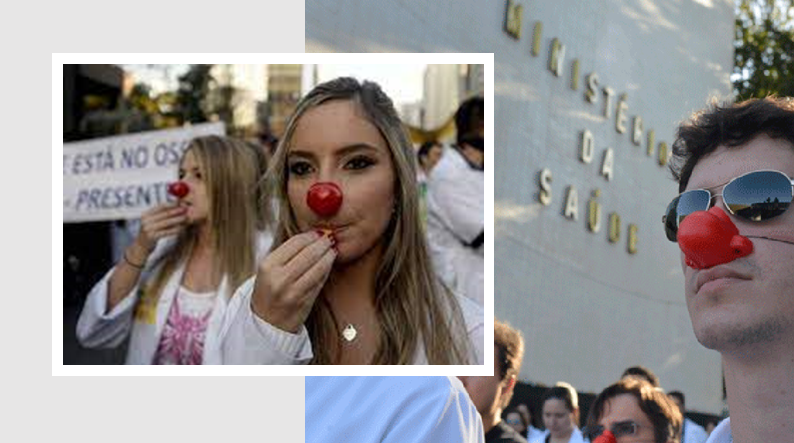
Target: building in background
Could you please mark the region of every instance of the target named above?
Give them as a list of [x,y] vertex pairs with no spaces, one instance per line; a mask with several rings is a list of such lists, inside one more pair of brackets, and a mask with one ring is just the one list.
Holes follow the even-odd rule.
[[267,85],[268,99],[268,118],[270,129],[275,136],[281,138],[289,118],[295,109],[302,93],[303,65],[295,64],[268,65]]
[[425,73],[423,101],[424,113],[423,129],[434,129],[444,125],[454,113],[458,106],[461,96],[460,83],[460,74],[464,65],[451,64],[447,65],[428,65]]
[[[717,414],[723,409],[722,376],[719,355],[703,348],[694,337],[682,293],[683,281],[677,246],[665,239],[660,216],[677,189],[666,169],[676,124],[694,110],[702,108],[709,97],[729,95],[733,47],[733,3],[728,1],[665,2],[660,0],[563,0],[552,2],[509,0],[498,2],[408,0],[382,3],[353,0],[341,7],[332,0],[318,0],[306,4],[306,52],[441,52],[494,53],[494,174],[494,315],[523,331],[527,353],[521,379],[549,385],[564,379],[583,392],[596,393],[616,380],[626,367],[641,364],[655,370],[665,388],[686,391],[690,409]],[[425,123],[437,122],[447,105],[434,105]]]

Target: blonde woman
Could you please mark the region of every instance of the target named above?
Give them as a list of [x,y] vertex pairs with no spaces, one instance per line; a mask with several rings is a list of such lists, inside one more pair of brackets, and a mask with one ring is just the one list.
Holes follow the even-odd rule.
[[319,85],[301,100],[285,131],[270,170],[280,203],[278,224],[271,253],[259,264],[256,276],[240,287],[228,312],[222,335],[225,363],[294,364],[482,364],[483,312],[472,302],[455,296],[439,283],[429,261],[419,214],[414,151],[390,100],[375,83],[341,78]]
[[272,239],[265,229],[269,207],[259,207],[259,202],[266,200],[260,180],[265,168],[265,156],[241,141],[217,136],[207,136],[193,139],[180,159],[177,202],[160,205],[146,212],[141,218],[141,229],[135,240],[125,251],[122,258],[90,292],[77,325],[77,336],[82,345],[88,347],[116,347],[130,337],[127,364],[197,364],[220,363],[218,336],[224,312],[234,289],[255,273],[257,263],[269,247]]

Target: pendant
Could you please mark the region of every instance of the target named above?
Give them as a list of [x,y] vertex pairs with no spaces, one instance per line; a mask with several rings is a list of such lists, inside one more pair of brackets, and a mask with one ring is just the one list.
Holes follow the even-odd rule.
[[355,339],[357,335],[357,331],[353,325],[352,324],[348,324],[343,331],[342,335],[347,342],[351,342]]

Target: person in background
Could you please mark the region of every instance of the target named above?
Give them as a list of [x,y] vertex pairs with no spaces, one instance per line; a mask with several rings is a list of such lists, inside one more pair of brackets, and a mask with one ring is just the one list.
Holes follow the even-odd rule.
[[454,377],[406,377],[400,376],[382,377],[372,376],[350,377],[346,376],[324,377],[306,376],[305,381],[305,443],[316,443],[483,443],[483,428],[481,419],[460,381]]
[[458,142],[451,148],[446,150],[430,176],[428,183],[428,209],[427,234],[431,249],[433,262],[437,272],[448,287],[482,305],[484,300],[484,173],[484,102],[480,96],[462,102],[455,115]]
[[661,390],[639,377],[624,377],[601,392],[594,401],[587,418],[584,433],[591,443],[631,443],[635,442],[672,443],[679,443],[679,436],[682,420],[680,412]]
[[525,415],[521,413],[516,409],[512,410],[503,414],[503,419],[504,423],[511,427],[521,436],[525,436],[527,431],[528,422]]
[[644,366],[638,365],[627,368],[622,374],[621,378],[628,376],[633,376],[641,378],[649,382],[653,386],[660,389],[660,382],[658,376],[651,370]]
[[490,376],[459,376],[459,377],[482,419],[486,443],[526,443],[525,439],[515,430],[501,419],[502,410],[508,405],[513,395],[516,381],[522,363],[524,350],[522,337],[519,331],[500,321],[494,319],[494,374]]
[[794,419],[791,396],[794,391],[794,239],[794,212],[791,208],[794,171],[794,98],[768,98],[716,105],[695,114],[678,128],[670,166],[681,193],[671,203],[663,220],[667,238],[678,243],[684,279],[684,294],[695,336],[702,346],[720,352],[730,415],[710,435],[708,442],[760,443],[789,442],[794,438]]
[[547,431],[539,429],[536,426],[535,428],[536,416],[534,407],[522,403],[517,406],[517,411],[523,411],[526,415],[528,424],[527,429],[526,436],[528,441],[535,440],[541,438],[545,438]]
[[515,429],[519,434],[523,436],[529,441],[545,438],[546,432],[534,427],[533,419],[534,415],[526,403],[518,403],[513,410],[503,414],[506,423]]
[[263,256],[272,241],[266,227],[267,209],[259,206],[265,191],[259,184],[266,165],[246,143],[217,135],[194,138],[185,151],[179,165],[180,194],[176,202],[163,204],[145,212],[141,218],[141,227],[134,241],[124,251],[121,259],[90,291],[77,324],[77,338],[84,347],[117,347],[130,337],[126,362],[130,364],[221,364],[218,335],[226,308],[235,288],[255,273],[257,260]]
[[417,180],[419,192],[420,208],[420,217],[422,221],[422,225],[426,230],[427,222],[427,181],[432,169],[442,156],[442,147],[437,141],[429,141],[422,144],[417,153],[418,162],[420,167],[417,170]]
[[442,157],[443,151],[442,145],[436,141],[429,141],[422,144],[418,150],[417,153],[420,169],[420,174],[424,174],[426,176],[430,176],[433,169]]
[[680,391],[670,391],[668,396],[678,408],[684,419],[681,429],[682,434],[680,439],[682,443],[705,443],[708,437],[705,429],[690,419],[686,417],[685,398],[684,394]]
[[559,382],[553,387],[548,389],[542,399],[542,411],[543,421],[548,433],[540,442],[549,443],[581,443],[585,441],[581,432],[577,425],[579,421],[578,393],[569,383]]
[[239,287],[225,320],[222,335],[224,362],[239,364],[482,364],[484,316],[480,307],[464,297],[458,297],[442,285],[435,274],[428,255],[424,233],[419,222],[415,151],[389,97],[373,82],[340,77],[317,86],[299,102],[273,158],[267,181],[274,185],[280,208],[272,250],[258,265],[256,275]]

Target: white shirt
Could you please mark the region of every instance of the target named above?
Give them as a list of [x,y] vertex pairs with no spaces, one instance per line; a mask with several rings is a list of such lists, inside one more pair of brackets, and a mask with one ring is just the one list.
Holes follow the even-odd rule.
[[713,430],[706,443],[733,443],[732,435],[730,427],[730,416],[724,420]]
[[708,435],[703,427],[702,427],[690,419],[686,417],[684,421],[684,426],[683,439],[682,443],[705,443],[708,437]]
[[[302,326],[297,334],[286,332],[268,323],[256,315],[251,309],[251,300],[255,284],[255,277],[251,277],[238,288],[231,300],[225,314],[225,318],[220,333],[222,348],[222,356],[224,364],[308,364],[313,357],[312,345],[306,327]],[[470,351],[469,360],[478,366],[484,363],[484,314],[482,308],[464,297],[457,297],[463,318]],[[429,364],[421,340],[412,364]]]
[[354,377],[305,377],[305,443],[424,443],[433,442],[456,443],[484,443],[484,435],[481,419],[462,384],[456,377],[405,377],[401,376],[381,377],[370,376]]
[[[574,427],[570,437],[569,438],[569,443],[585,443],[589,441],[584,437],[581,431],[578,427]],[[545,439],[549,434],[549,430],[544,430],[546,431],[542,431],[542,434],[536,436],[533,440],[529,440],[529,443],[545,443]]]
[[473,300],[482,306],[484,297],[484,249],[482,245],[476,249],[468,246],[484,229],[484,173],[470,167],[463,156],[455,149],[445,149],[444,154],[434,169],[428,180],[427,206],[428,210],[427,233],[431,256],[437,273],[446,284],[455,291]]

